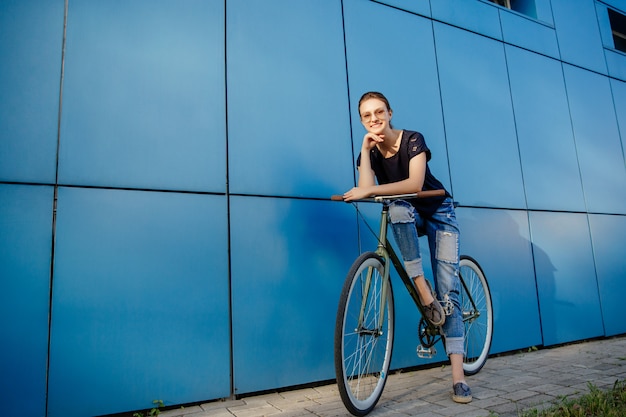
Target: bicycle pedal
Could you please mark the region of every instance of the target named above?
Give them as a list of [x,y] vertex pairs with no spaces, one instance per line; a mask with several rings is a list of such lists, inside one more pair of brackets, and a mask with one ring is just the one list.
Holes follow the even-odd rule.
[[422,359],[430,359],[438,353],[434,347],[426,348],[422,345],[419,345],[416,350],[417,356]]

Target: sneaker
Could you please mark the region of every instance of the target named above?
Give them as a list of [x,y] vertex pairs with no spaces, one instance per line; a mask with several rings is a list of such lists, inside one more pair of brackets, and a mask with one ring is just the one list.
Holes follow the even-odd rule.
[[454,402],[461,403],[468,403],[472,401],[472,396],[471,391],[468,385],[464,383],[460,382],[453,385],[453,393],[452,398]]
[[429,281],[426,279],[426,283],[434,297],[434,301],[428,305],[423,308],[424,317],[434,326],[442,326],[445,322],[446,317],[442,307],[438,300],[437,301],[436,295],[433,291]]

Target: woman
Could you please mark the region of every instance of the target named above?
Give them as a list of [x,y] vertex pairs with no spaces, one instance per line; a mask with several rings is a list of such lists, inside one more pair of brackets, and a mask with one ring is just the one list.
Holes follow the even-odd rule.
[[[443,329],[446,350],[451,362],[453,385],[453,401],[467,403],[472,400],[471,391],[464,378],[463,365],[464,343],[464,329],[459,301],[460,282],[458,278],[459,250],[459,232],[451,196],[446,192],[446,196],[421,199],[396,200],[390,205],[389,218],[396,241],[400,249],[407,273],[412,277],[425,310],[426,319]],[[359,111],[361,122],[366,130],[357,164],[359,173],[358,185],[343,195],[345,201],[351,201],[375,195],[390,195],[414,193],[423,190],[444,189],[443,185],[432,175],[427,163],[432,157],[422,135],[418,132],[394,129],[391,124],[392,111],[386,96],[377,92],[367,92],[359,100]],[[424,278],[417,231],[428,236],[436,290],[436,295],[432,290],[430,283]],[[447,318],[436,296],[441,300],[451,303],[454,308]]]

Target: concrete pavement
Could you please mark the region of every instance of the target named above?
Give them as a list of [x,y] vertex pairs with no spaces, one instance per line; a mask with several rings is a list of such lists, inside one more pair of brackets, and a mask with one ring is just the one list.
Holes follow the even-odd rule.
[[[511,354],[490,358],[483,369],[476,375],[467,378],[473,392],[473,401],[467,405],[456,404],[451,399],[451,387],[450,370],[445,366],[394,374],[390,376],[378,405],[369,416],[376,417],[384,416],[389,417],[409,416],[422,417],[518,417],[520,411],[525,409],[546,407],[564,396],[575,396],[588,392],[588,382],[602,389],[610,388],[617,380],[626,380],[626,334],[618,337],[590,341],[534,351]],[[256,417],[265,416],[288,417],[318,417],[349,416],[340,399],[336,384],[247,397],[235,400],[219,401],[161,412],[160,417]]]

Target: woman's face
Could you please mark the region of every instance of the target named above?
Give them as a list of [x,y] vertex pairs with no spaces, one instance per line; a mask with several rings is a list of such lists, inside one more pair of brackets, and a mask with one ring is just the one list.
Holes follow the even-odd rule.
[[359,110],[362,124],[368,132],[376,133],[380,133],[389,127],[392,115],[391,110],[388,110],[385,103],[381,100],[374,98],[365,100],[361,104]]

